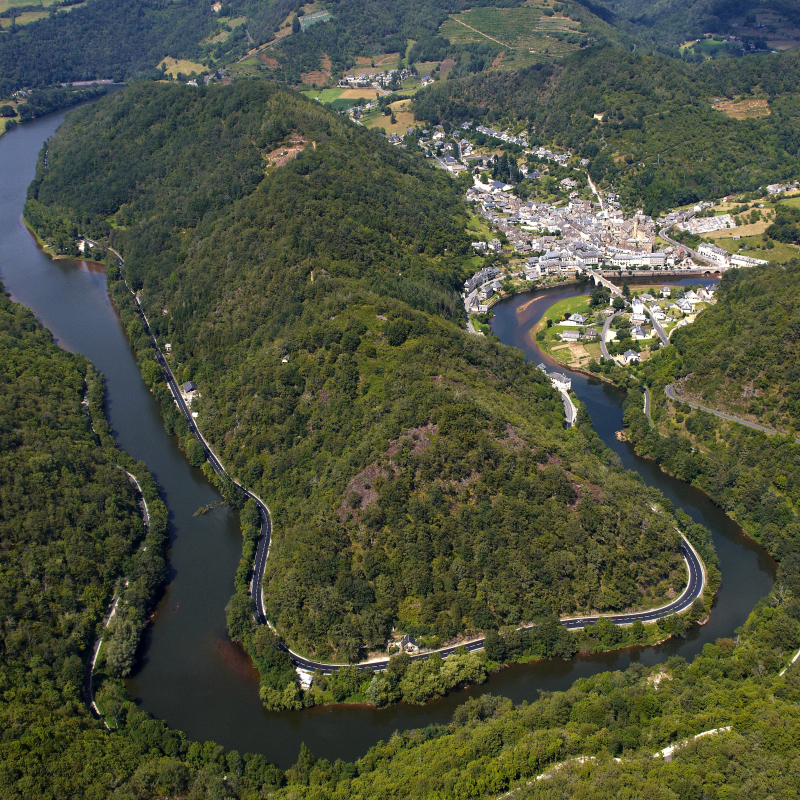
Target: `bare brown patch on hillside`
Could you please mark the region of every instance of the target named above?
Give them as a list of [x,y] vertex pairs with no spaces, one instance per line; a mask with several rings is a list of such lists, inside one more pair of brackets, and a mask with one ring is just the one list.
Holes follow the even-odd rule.
[[278,60],[275,58],[267,55],[261,52],[258,57],[260,61],[272,69],[278,68],[279,64]]
[[301,73],[302,82],[307,85],[320,85],[327,84],[332,75],[332,62],[330,58],[326,53],[321,58],[321,69],[310,71],[305,73]]
[[734,119],[750,119],[761,118],[772,115],[767,99],[761,98],[742,98],[744,99],[720,100],[715,100],[713,108],[719,111]]
[[299,134],[293,134],[290,139],[290,144],[281,146],[277,148],[273,151],[264,155],[268,167],[281,167],[288,163],[299,155],[304,150],[307,140]]
[[385,455],[389,458],[386,464],[372,463],[351,479],[345,490],[343,499],[336,512],[343,523],[351,515],[357,519],[360,511],[379,498],[374,483],[380,478],[386,478],[397,473],[397,468],[392,459],[406,442],[410,442],[412,455],[419,454],[430,446],[431,438],[437,434],[438,426],[429,422],[427,425],[409,429],[397,439],[389,442]]
[[499,67],[506,53],[506,49],[502,49],[498,54],[492,62],[491,68],[495,69]]
[[447,58],[442,61],[440,68],[440,74],[442,78],[446,78],[452,70],[456,63],[454,59],[450,58]]

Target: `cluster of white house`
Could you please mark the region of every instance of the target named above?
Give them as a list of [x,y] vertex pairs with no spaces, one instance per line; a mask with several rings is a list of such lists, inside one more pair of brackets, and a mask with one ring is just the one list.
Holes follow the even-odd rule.
[[770,263],[766,260],[749,257],[740,253],[731,254],[713,243],[704,242],[698,246],[697,251],[700,256],[717,266],[724,269],[732,267],[750,267]]

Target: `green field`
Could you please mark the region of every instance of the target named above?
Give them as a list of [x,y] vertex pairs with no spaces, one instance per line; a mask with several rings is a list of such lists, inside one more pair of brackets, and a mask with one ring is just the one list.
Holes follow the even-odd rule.
[[[47,17],[50,13],[44,9],[43,11],[24,12],[17,16],[15,20],[17,26],[25,25]],[[10,28],[12,23],[12,18],[0,18],[0,27],[5,28]]]
[[56,0],[15,0],[0,0],[0,13],[1,13],[13,7],[28,6],[40,5],[43,9],[51,6],[55,4]]
[[728,238],[715,239],[714,243],[730,253],[735,253],[739,251],[739,247],[743,244],[747,246],[747,250],[741,251],[743,255],[755,258],[767,260],[774,263],[785,263],[794,258],[800,257],[800,250],[792,245],[776,242],[773,249],[765,249],[763,240],[761,236],[753,236],[749,237],[742,237],[739,241]]
[[318,100],[323,103],[331,103],[339,98],[345,90],[342,88],[328,88],[320,90],[312,90],[301,92],[308,98]]
[[455,44],[491,41],[505,49],[498,66],[511,69],[520,68],[544,59],[560,57],[578,48],[581,34],[580,24],[560,15],[549,17],[543,15],[541,7],[528,4],[520,8],[476,8],[450,17],[440,28],[440,34]]

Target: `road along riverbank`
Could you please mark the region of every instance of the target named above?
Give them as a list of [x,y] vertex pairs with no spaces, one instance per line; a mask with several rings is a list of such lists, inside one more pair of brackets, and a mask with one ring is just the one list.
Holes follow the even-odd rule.
[[[227,476],[245,495],[256,503],[261,521],[261,533],[257,548],[251,585],[251,594],[255,603],[257,616],[261,624],[270,624],[264,612],[262,581],[271,539],[272,525],[269,510],[264,501],[229,475],[218,457],[200,431],[183,397],[176,379],[152,332],[147,318],[136,294],[126,282],[145,330],[175,402],[186,419],[189,429],[202,445],[206,458],[219,476]],[[681,554],[687,567],[688,578],[687,585],[677,599],[658,608],[613,615],[601,615],[617,625],[630,625],[638,621],[647,624],[688,610],[696,600],[702,597],[706,582],[706,572],[699,555],[687,538],[682,534]],[[318,661],[294,652],[284,644],[283,648],[289,655],[295,668],[308,672],[320,671],[324,674],[330,674],[351,665]],[[435,654],[446,658],[462,648],[472,652],[484,649],[485,638],[481,636],[469,641],[413,655],[411,659],[425,659]],[[577,630],[592,626],[602,619],[600,615],[561,618],[560,622],[567,630]],[[355,666],[362,671],[381,672],[387,668],[389,661],[388,657],[359,662]],[[564,393],[568,425],[573,426],[577,412],[569,396]],[[124,259],[117,251],[110,249],[117,259],[124,276]]]
[[[690,659],[719,637],[730,637],[774,584],[775,562],[698,490],[666,475],[613,436],[622,426],[621,394],[612,386],[572,372],[573,389],[591,418],[598,435],[623,466],[639,473],[647,485],[658,487],[674,505],[711,530],[724,580],[709,622],[663,644],[507,666],[484,684],[459,691],[426,706],[398,705],[380,710],[370,706],[332,706],[285,712],[267,712],[258,699],[258,675],[246,654],[227,639],[224,608],[233,591],[233,578],[241,557],[242,543],[238,515],[225,505],[197,517],[194,512],[222,499],[200,470],[192,468],[164,428],[159,405],[146,386],[108,293],[104,270],[88,261],[53,260],[41,252],[20,218],[41,146],[60,124],[63,113],[18,127],[0,140],[0,242],[3,248],[0,275],[14,300],[29,306],[64,348],[86,355],[105,376],[107,393],[106,415],[118,442],[134,459],[147,463],[170,512],[169,583],[145,634],[136,673],[127,681],[128,690],[142,708],[198,741],[212,740],[230,749],[262,754],[284,768],[295,763],[302,741],[320,758],[356,760],[379,740],[388,741],[394,732],[449,722],[458,704],[484,693],[506,696],[516,703],[535,700],[540,691],[567,690],[575,680],[605,671],[625,670],[634,661],[650,668],[676,654]],[[537,301],[519,315],[515,309],[531,299],[521,295],[498,304],[492,327],[504,343],[521,348],[535,364],[544,359],[532,351],[527,329],[535,324]]]

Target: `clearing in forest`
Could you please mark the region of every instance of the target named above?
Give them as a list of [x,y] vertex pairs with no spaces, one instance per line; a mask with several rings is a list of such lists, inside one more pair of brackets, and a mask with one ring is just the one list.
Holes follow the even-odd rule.
[[508,69],[518,68],[548,58],[560,57],[578,48],[583,35],[580,23],[553,11],[546,3],[540,2],[529,2],[518,8],[475,8],[452,16],[440,27],[440,34],[453,43],[465,43],[492,42],[505,50],[496,67]]
[[193,72],[199,74],[207,71],[207,68],[202,64],[196,62],[192,62],[186,59],[176,59],[171,57],[167,57],[161,61],[158,68],[165,67],[165,73],[177,78],[178,72],[188,76]]
[[391,115],[387,116],[379,113],[362,120],[365,126],[371,128],[383,128],[387,135],[395,134],[404,136],[409,128],[415,127],[416,121],[411,110],[411,101],[407,99],[393,102],[389,106],[395,117],[395,123],[391,123]]
[[719,99],[715,101],[713,106],[715,110],[719,111],[734,119],[754,119],[769,116],[771,111],[767,98],[760,98],[746,97],[744,98],[735,98],[731,100],[723,100]]

